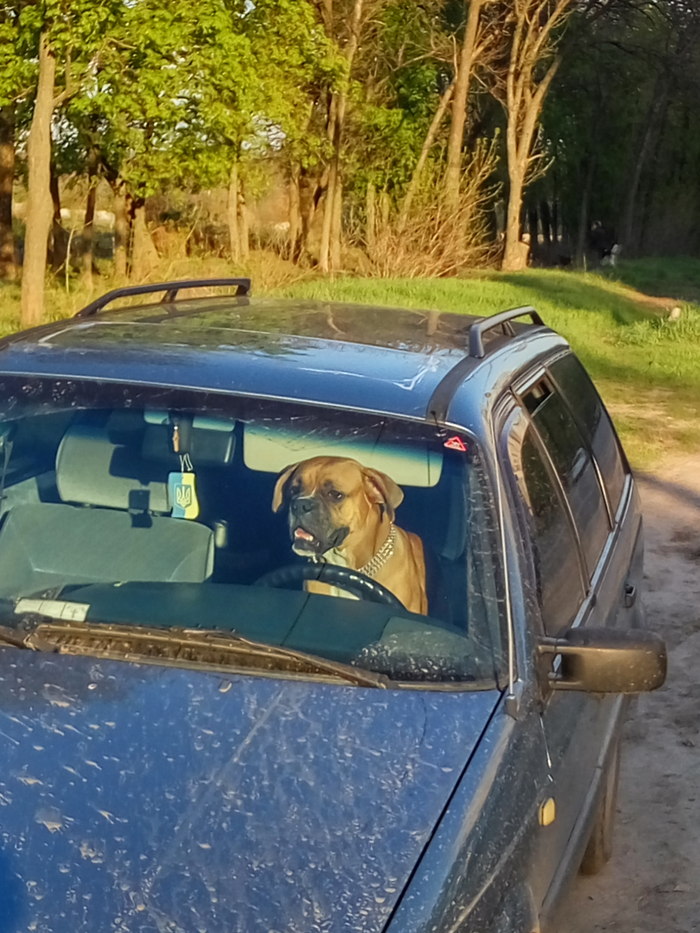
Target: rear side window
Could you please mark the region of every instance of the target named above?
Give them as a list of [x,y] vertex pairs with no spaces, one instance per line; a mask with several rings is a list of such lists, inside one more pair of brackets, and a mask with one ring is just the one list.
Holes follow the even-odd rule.
[[533,428],[529,426],[525,434],[520,454],[520,462],[515,471],[521,494],[530,516],[533,537],[537,595],[546,634],[555,635],[571,624],[583,599],[583,590],[580,571],[578,546],[568,514]]
[[547,452],[565,493],[578,534],[590,577],[597,563],[609,533],[610,527],[606,505],[591,454],[576,423],[561,396],[544,380],[534,388],[544,392],[537,406],[533,408],[526,394],[525,403],[532,412],[532,420]]
[[594,385],[582,365],[576,357],[570,354],[556,361],[550,368],[559,390],[569,405],[584,437],[592,450],[601,472],[612,514],[615,515],[621,498],[626,476],[626,471],[618,440],[611,422]]

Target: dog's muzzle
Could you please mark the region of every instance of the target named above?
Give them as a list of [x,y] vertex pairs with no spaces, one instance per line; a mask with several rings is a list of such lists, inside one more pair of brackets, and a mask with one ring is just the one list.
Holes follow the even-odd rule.
[[289,517],[289,526],[293,551],[301,556],[320,557],[329,550],[340,546],[350,532],[348,526],[334,527],[330,516],[325,505],[313,496],[301,496],[293,499],[290,504]]

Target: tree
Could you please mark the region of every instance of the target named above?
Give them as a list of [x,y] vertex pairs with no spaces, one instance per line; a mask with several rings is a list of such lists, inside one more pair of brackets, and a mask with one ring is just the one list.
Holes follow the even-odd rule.
[[450,128],[447,146],[444,180],[444,193],[447,205],[451,209],[456,209],[459,201],[460,183],[465,126],[467,121],[467,105],[470,86],[476,61],[484,48],[482,13],[490,0],[465,0],[465,21],[460,51],[455,63]]
[[[700,186],[695,168],[700,158],[700,135],[691,116],[700,90],[700,10],[683,0],[658,0],[654,3],[622,0],[607,5],[604,12],[579,4],[569,25],[562,63],[543,112],[543,142],[557,162],[550,173],[534,186],[547,202],[560,209],[560,221],[566,243],[561,244],[582,262],[586,256],[592,224],[605,229],[608,242],[617,239],[627,257],[640,252],[691,251],[698,248],[700,233],[696,220],[700,207]],[[536,206],[528,195],[529,210]]]
[[[89,0],[47,0],[42,6],[25,6],[20,16],[20,27],[36,37],[36,53],[38,61],[38,75],[31,124],[27,142],[28,186],[21,302],[21,322],[24,327],[40,322],[43,315],[47,244],[52,215],[50,183],[51,173],[51,133],[53,114],[57,105],[76,93],[93,66],[93,57],[103,43],[106,29],[121,6],[118,0],[103,0],[97,5]],[[57,58],[60,54],[64,66],[62,70],[63,86],[56,95]]]
[[42,321],[44,298],[44,281],[46,266],[46,252],[52,215],[50,189],[51,123],[54,107],[54,87],[56,67],[56,60],[46,32],[42,31],[39,40],[39,65],[38,80],[31,126],[27,146],[28,178],[28,193],[25,224],[25,240],[21,300],[21,324],[29,327]]
[[26,31],[21,28],[19,20],[24,4],[17,3],[0,7],[0,279],[13,281],[18,275],[16,252],[13,231],[13,187],[16,160],[15,145],[16,133],[24,115],[23,104],[36,82],[35,63],[27,58]]
[[524,268],[527,262],[527,251],[521,240],[521,212],[526,184],[542,154],[534,146],[544,102],[562,60],[558,47],[563,31],[572,12],[573,0],[514,0],[507,8],[503,33],[506,42],[505,73],[498,89],[506,111],[506,150],[508,177],[507,210],[502,268],[507,271],[514,271]]

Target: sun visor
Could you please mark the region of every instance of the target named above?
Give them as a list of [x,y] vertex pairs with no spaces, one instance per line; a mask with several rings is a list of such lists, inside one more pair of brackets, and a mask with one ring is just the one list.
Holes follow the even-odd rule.
[[245,465],[250,469],[263,472],[278,473],[291,464],[318,456],[344,457],[354,459],[363,465],[384,472],[400,485],[430,487],[438,484],[442,471],[443,457],[440,451],[432,449],[425,443],[406,444],[396,443],[379,443],[369,438],[348,436],[347,432],[341,436],[330,430],[314,430],[310,432],[301,432],[275,424],[245,424],[243,435],[243,456]]

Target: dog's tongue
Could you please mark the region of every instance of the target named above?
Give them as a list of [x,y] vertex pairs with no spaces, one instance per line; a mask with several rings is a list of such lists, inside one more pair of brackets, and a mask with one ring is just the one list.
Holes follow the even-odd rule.
[[300,539],[311,542],[315,540],[314,536],[303,529],[299,527],[295,529],[294,535],[295,539]]

